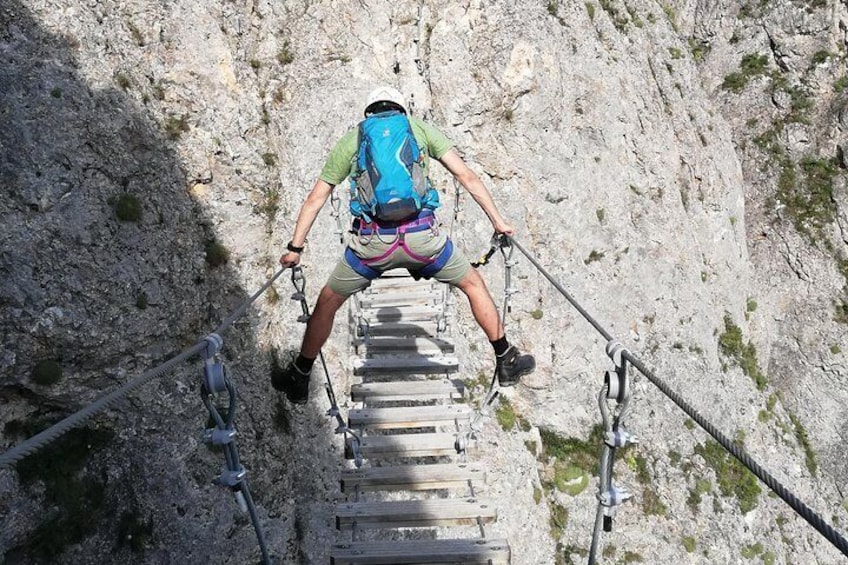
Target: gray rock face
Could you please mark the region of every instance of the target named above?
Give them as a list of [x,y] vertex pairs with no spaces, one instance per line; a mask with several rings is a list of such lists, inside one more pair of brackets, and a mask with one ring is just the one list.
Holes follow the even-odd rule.
[[[730,2],[489,3],[469,2],[330,3],[64,2],[9,0],[0,7],[0,187],[0,305],[1,450],[8,448],[199,340],[272,275],[303,200],[334,141],[358,121],[366,93],[378,83],[394,84],[408,96],[414,113],[438,124],[488,185],[520,241],[616,338],[831,524],[845,524],[845,457],[838,431],[846,417],[846,321],[848,317],[845,157],[845,2],[777,2],[758,7]],[[0,472],[0,554],[9,563],[197,562],[244,563],[260,560],[254,532],[226,490],[211,484],[224,459],[198,439],[208,417],[199,397],[200,362],[196,360],[135,393],[32,464]],[[600,421],[596,400],[608,362],[602,337],[520,256],[507,321],[508,338],[535,353],[539,369],[506,396],[532,427],[508,432],[488,421],[483,458],[492,470],[488,493],[502,501],[496,534],[511,538],[514,563],[580,562],[589,543],[596,507],[594,476],[583,491],[551,488],[552,467],[538,445],[549,433],[585,440]],[[637,377],[627,425],[642,441],[616,468],[616,479],[637,493],[603,539],[606,558],[662,563],[737,562],[743,555],[790,563],[836,563],[841,555],[779,500],[760,494],[751,508],[732,494],[703,434],[646,379]],[[225,337],[224,359],[239,390],[238,443],[272,554],[277,562],[328,562],[328,544],[338,540],[331,519],[342,446],[317,381],[308,407],[293,412],[267,384],[273,354],[297,348],[302,330],[285,275]],[[487,248],[492,227],[467,195],[455,202],[452,180],[440,169],[432,179],[443,193],[442,225],[470,258]],[[304,265],[311,302],[339,255],[337,224],[327,205],[310,234]],[[489,347],[460,295],[454,334],[470,380],[493,368]],[[325,352],[336,393],[344,404],[349,336],[342,313]],[[505,281],[497,258],[484,273],[498,304]],[[43,360],[58,363],[62,378],[53,385],[36,369]],[[568,521],[549,528],[558,506],[568,509]]]

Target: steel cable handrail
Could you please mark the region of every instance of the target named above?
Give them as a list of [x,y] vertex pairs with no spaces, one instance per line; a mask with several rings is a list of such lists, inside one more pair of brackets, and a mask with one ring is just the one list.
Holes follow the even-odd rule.
[[[845,555],[848,556],[848,541],[813,510],[798,498],[748,455],[701,415],[679,395],[627,350],[622,350],[622,356],[639,371],[732,455],[792,508],[830,542]],[[536,258],[511,236],[506,236],[509,243],[517,248],[536,268],[608,342],[614,341],[612,337],[565,289],[539,262]]]
[[[148,382],[168,372],[181,363],[204,351],[208,345],[205,338],[176,356],[111,392],[99,398],[87,406],[0,455],[0,470],[7,467],[34,453],[71,430],[80,426],[94,415],[111,406]],[[286,269],[281,269],[248,299],[243,302],[238,308],[215,329],[214,334],[222,333],[241,317],[263,292],[268,289]]]

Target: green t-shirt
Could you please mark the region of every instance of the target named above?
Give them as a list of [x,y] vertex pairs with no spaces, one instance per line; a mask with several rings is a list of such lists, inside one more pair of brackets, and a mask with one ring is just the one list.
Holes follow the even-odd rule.
[[[331,185],[340,185],[351,172],[357,153],[358,128],[353,128],[338,141],[330,153],[320,174],[320,178]],[[429,157],[439,159],[449,151],[454,146],[451,142],[441,131],[419,119],[410,116],[409,120],[412,132],[418,144],[420,152],[424,155],[424,172],[427,176],[429,169]]]

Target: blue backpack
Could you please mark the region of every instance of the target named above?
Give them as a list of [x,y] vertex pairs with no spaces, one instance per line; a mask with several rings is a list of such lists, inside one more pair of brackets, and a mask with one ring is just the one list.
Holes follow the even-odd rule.
[[408,118],[402,112],[390,111],[369,116],[359,124],[358,151],[351,176],[351,187],[350,210],[352,215],[370,221],[378,220],[396,222],[413,218],[425,208],[434,209],[439,206],[437,191],[433,190],[424,174],[424,158],[413,135]]

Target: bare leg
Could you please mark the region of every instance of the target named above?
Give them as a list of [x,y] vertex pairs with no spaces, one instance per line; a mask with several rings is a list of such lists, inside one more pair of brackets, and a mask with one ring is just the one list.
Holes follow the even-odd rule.
[[468,297],[472,312],[476,320],[490,341],[495,341],[504,336],[504,329],[493,300],[484,281],[476,269],[472,268],[456,286]]
[[317,357],[321,349],[332,331],[335,314],[348,298],[338,294],[325,285],[320,293],[315,307],[308,321],[301,348],[300,354],[306,358],[313,359]]

